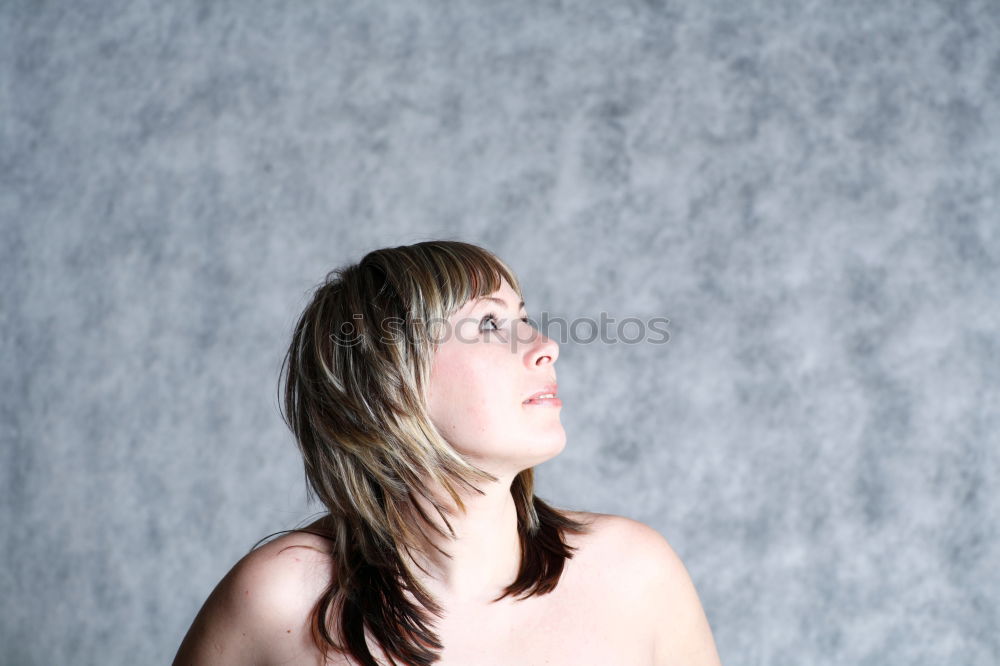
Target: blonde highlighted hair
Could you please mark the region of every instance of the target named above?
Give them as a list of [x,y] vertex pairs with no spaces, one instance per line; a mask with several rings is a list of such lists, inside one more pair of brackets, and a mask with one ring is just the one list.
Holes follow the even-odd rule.
[[[368,634],[393,663],[428,665],[437,660],[441,644],[433,630],[432,614],[440,617],[442,609],[406,566],[410,553],[429,544],[428,529],[446,538],[455,537],[447,517],[454,513],[431,488],[442,488],[461,511],[463,492],[481,493],[476,484],[498,479],[471,464],[445,441],[429,419],[425,398],[440,324],[470,300],[496,292],[503,278],[521,296],[520,282],[505,263],[484,248],[457,241],[430,241],[372,251],[355,264],[330,272],[298,319],[282,368],[283,414],[303,456],[309,496],[322,502],[328,513],[315,532],[331,541],[333,579],[312,613],[314,637],[324,655],[333,649],[366,666],[377,665],[365,641]],[[573,548],[566,543],[565,532],[584,533],[587,527],[534,496],[532,468],[517,474],[510,489],[516,506],[522,557],[518,575],[495,602],[507,596],[525,598],[553,591]],[[418,498],[426,500],[445,526],[445,531],[423,510]],[[335,641],[329,625],[336,616],[342,643]]]

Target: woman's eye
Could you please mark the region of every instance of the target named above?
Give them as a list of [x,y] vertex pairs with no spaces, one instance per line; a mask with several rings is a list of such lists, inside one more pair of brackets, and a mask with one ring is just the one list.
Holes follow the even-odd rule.
[[[495,313],[488,313],[482,318],[481,323],[480,330],[496,330],[498,327],[499,321]],[[521,317],[520,321],[531,324],[528,317]]]
[[[487,313],[481,321],[481,330],[488,330],[496,329],[498,322],[496,315],[493,313]],[[490,322],[492,322],[492,329],[490,327]]]

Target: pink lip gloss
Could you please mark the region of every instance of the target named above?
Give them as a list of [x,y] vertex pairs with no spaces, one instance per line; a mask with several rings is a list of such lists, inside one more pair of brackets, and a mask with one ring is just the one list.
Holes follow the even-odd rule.
[[533,399],[528,400],[523,403],[525,405],[534,405],[556,407],[562,407],[562,401],[557,397],[553,398]]

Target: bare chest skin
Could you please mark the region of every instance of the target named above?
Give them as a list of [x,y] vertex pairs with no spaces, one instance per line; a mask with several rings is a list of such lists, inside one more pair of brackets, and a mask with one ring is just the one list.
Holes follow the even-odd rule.
[[[559,584],[551,593],[518,601],[504,600],[493,605],[445,603],[446,616],[436,622],[436,631],[445,647],[436,666],[607,666],[650,666],[653,662],[653,645],[649,619],[628,591],[623,591],[617,579],[625,574],[600,547],[589,548],[585,537],[570,537],[570,543],[579,538],[580,549],[568,560]],[[342,659],[331,661],[338,666],[347,666],[353,663]],[[380,663],[389,663],[380,652],[374,652]]]
[[593,562],[584,562],[580,554],[580,561],[567,568],[559,585],[551,594],[530,598],[498,609],[474,610],[456,608],[437,626],[446,649],[442,653],[441,666],[475,665],[595,665],[646,666],[652,663],[652,642],[640,610],[608,590],[614,584],[592,569]]

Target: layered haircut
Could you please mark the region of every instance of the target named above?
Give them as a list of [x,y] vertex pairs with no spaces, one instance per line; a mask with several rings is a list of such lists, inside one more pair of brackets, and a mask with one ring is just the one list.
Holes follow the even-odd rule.
[[[448,318],[469,301],[496,292],[503,278],[521,296],[520,284],[506,263],[482,247],[456,241],[431,241],[371,251],[356,264],[332,271],[315,291],[296,325],[282,368],[283,415],[302,453],[309,497],[320,500],[328,512],[316,530],[302,530],[325,537],[331,543],[332,579],[312,611],[313,638],[325,657],[332,650],[349,656],[364,666],[378,666],[365,637],[371,636],[391,662],[424,666],[437,661],[442,645],[433,630],[433,616],[441,617],[443,610],[407,567],[414,551],[426,553],[429,545],[448,558],[449,554],[431,543],[431,531],[447,539],[455,537],[448,516],[465,509],[461,494],[481,492],[476,483],[497,481],[495,476],[471,464],[446,441],[431,422],[426,397],[436,343],[442,339]],[[534,496],[532,468],[518,473],[512,484],[522,556],[517,577],[494,602],[509,596],[520,599],[552,592],[573,549],[565,539],[566,533],[586,533],[588,527]],[[428,502],[446,529],[424,511],[418,497]],[[437,489],[443,489],[453,503],[442,502]],[[331,619],[337,618],[339,632],[331,632]]]

